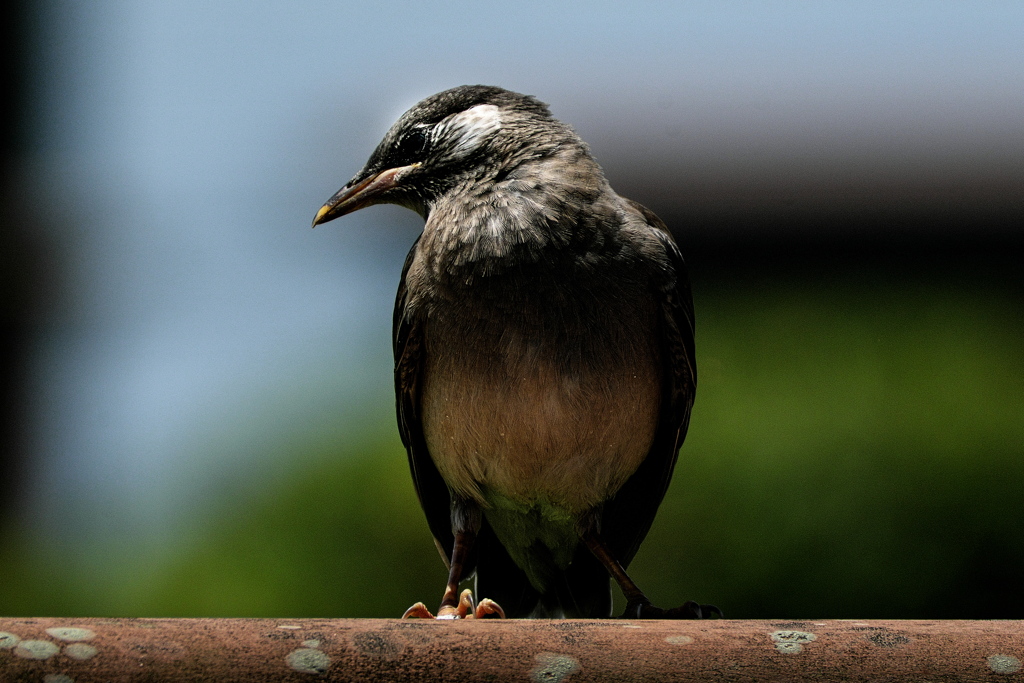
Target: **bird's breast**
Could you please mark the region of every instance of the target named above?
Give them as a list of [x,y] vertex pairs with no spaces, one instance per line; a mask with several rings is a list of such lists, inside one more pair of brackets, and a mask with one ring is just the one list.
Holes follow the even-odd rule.
[[647,455],[659,415],[661,386],[653,304],[642,292],[617,289],[611,296],[601,296],[602,286],[580,287],[565,282],[553,289],[510,281],[432,301],[425,325],[425,364],[421,398],[423,428],[430,453],[443,477],[456,492],[486,505],[543,505],[577,515],[607,500],[626,481]]

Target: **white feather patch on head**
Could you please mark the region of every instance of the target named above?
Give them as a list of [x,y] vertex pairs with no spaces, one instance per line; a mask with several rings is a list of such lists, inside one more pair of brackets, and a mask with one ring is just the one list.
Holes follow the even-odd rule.
[[483,104],[474,106],[447,119],[438,125],[438,133],[453,140],[449,153],[455,157],[465,157],[482,145],[485,140],[501,128],[501,117],[500,110],[496,105]]

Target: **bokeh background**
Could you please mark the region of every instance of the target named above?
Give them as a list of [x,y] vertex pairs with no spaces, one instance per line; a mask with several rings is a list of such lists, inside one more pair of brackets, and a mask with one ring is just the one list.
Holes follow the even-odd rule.
[[376,207],[312,231],[314,211],[357,170],[396,116],[427,94],[465,82],[495,84],[539,96],[588,140],[617,190],[650,206],[672,226],[692,267],[701,380],[691,428],[669,496],[633,567],[638,581],[660,605],[695,599],[720,605],[730,617],[1024,617],[1024,330],[1021,267],[1024,209],[1024,4],[1013,2],[518,2],[74,2],[14,0],[4,5],[3,166],[0,512],[0,615],[396,616],[415,600],[437,603],[445,576],[415,499],[394,422],[389,345],[391,304],[404,255],[421,226],[418,216],[394,207]]

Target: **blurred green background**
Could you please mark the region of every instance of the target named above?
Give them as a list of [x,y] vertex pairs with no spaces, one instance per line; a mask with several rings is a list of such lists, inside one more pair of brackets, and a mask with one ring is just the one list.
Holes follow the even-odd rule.
[[[1024,568],[1021,521],[1024,427],[1021,405],[1024,327],[1015,293],[992,286],[967,287],[933,276],[898,280],[841,273],[820,280],[775,282],[755,288],[713,282],[698,290],[700,391],[690,431],[672,487],[653,530],[634,564],[635,578],[663,605],[695,598],[719,604],[733,617],[1012,618],[1024,613],[1019,577]],[[359,438],[339,440],[310,434],[273,447],[275,456],[296,464],[238,496],[212,502],[165,547],[151,548],[114,541],[91,548],[87,559],[39,539],[7,537],[0,605],[7,614],[290,616],[396,616],[416,600],[438,601],[445,574],[416,501],[391,415],[382,413]]]
[[674,228],[693,272],[700,382],[693,418],[671,489],[632,573],[656,603],[714,602],[730,617],[1024,618],[1024,322],[1020,270],[1024,216],[1024,79],[1018,38],[1024,15],[1013,3],[942,4],[648,3],[628,11],[601,2],[582,15],[529,2],[518,14],[446,3],[380,7],[300,3],[292,7],[141,3],[93,8],[25,0],[6,9],[6,87],[17,115],[4,128],[3,448],[0,481],[0,615],[395,617],[416,600],[437,604],[446,575],[416,501],[394,420],[389,362],[390,306],[403,256],[420,226],[414,215],[380,206],[311,234],[306,227],[316,208],[356,171],[395,115],[424,95],[463,82],[491,82],[537,94],[590,141],[614,187],[652,207]]

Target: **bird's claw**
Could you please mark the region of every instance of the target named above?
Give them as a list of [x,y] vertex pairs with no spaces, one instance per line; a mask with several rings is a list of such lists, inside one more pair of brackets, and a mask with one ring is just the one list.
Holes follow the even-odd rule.
[[693,601],[688,601],[679,607],[667,609],[658,608],[647,602],[636,602],[628,604],[621,618],[626,619],[698,619],[723,618],[723,613],[719,608],[713,605],[697,603]]
[[503,609],[494,601],[488,598],[482,599],[479,604],[474,606],[473,595],[471,589],[464,589],[460,595],[458,604],[454,606],[448,605],[442,605],[436,616],[430,612],[423,602],[419,602],[410,607],[403,615],[402,619],[416,618],[435,619],[463,619],[506,618]]
[[417,602],[404,612],[401,618],[404,619],[416,618],[433,619],[434,615],[429,610],[423,602]]
[[475,613],[474,617],[480,619],[487,618],[496,618],[505,619],[506,615],[498,603],[488,598],[483,598],[476,607]]

